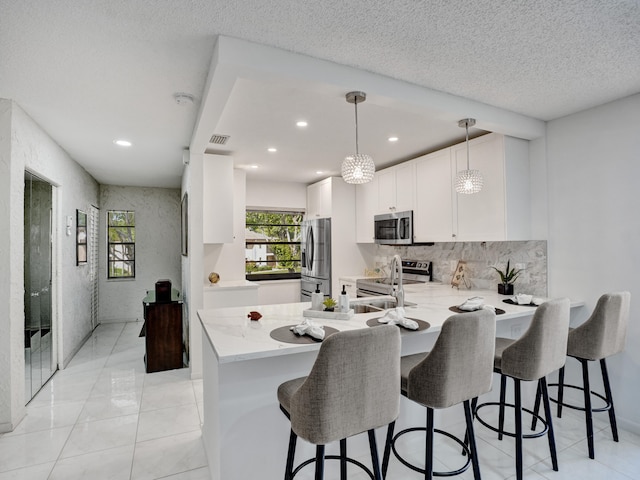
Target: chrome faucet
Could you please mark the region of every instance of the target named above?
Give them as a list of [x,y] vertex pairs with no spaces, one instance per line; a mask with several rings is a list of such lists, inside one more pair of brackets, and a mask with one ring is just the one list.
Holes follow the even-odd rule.
[[396,303],[397,307],[404,307],[403,273],[402,270],[402,261],[400,255],[395,254],[392,259],[390,270],[390,279],[391,285],[393,289],[392,295],[396,298]]

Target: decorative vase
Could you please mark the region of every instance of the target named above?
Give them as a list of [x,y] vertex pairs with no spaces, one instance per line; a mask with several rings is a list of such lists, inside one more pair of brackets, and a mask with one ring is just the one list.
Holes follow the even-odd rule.
[[508,284],[500,283],[502,284],[498,284],[498,293],[504,295],[513,295],[514,291],[514,284]]
[[220,279],[220,278],[219,274],[215,272],[211,272],[208,277],[209,280],[211,284],[216,284]]

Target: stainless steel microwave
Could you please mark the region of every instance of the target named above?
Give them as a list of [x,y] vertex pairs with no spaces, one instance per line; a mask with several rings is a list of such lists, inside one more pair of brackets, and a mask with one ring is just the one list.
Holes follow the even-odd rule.
[[411,245],[413,242],[413,211],[403,211],[386,214],[375,215],[374,220],[374,239],[376,244],[393,245]]

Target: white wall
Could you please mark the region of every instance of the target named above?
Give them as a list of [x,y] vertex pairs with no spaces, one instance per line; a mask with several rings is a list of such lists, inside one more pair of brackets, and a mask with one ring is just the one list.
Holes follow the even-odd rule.
[[[640,264],[640,223],[638,219],[640,164],[640,137],[638,126],[638,113],[640,109],[640,94],[550,122],[547,129],[549,221],[548,253],[549,269],[549,291],[551,296],[567,296],[587,302],[583,317],[590,313],[600,295],[609,291],[627,290],[631,292],[631,312],[626,350],[608,362],[618,421],[625,427],[640,434],[640,410],[636,407],[640,393],[640,322],[640,277],[635,270]],[[599,377],[599,369],[593,365],[594,379]]]
[[13,429],[24,414],[24,355],[23,256],[24,228],[23,220],[24,186],[24,171],[26,169],[55,185],[53,237],[54,259],[53,296],[58,304],[53,317],[56,326],[58,362],[63,365],[71,358],[91,332],[90,311],[90,291],[87,287],[87,267],[76,267],[75,236],[65,236],[64,217],[74,216],[77,208],[88,212],[90,205],[98,205],[98,183],[63,150],[14,102],[0,99],[0,221],[4,227],[0,236],[0,261],[2,265],[0,277],[0,335],[0,432]]
[[100,189],[100,259],[106,259],[106,216],[108,210],[133,210],[135,214],[136,240],[135,279],[107,279],[106,260],[100,262],[99,275],[99,290],[100,294],[99,315],[100,322],[127,321],[143,320],[142,300],[148,290],[153,290],[157,279],[170,279],[174,288],[181,290],[181,260],[180,189],[107,186],[102,185]]
[[307,188],[306,184],[290,182],[266,182],[247,179],[246,186],[246,204],[247,208],[255,208],[297,210],[306,210],[306,196]]

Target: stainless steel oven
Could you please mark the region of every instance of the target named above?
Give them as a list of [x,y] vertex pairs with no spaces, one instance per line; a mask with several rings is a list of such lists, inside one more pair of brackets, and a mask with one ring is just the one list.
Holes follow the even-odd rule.
[[375,215],[374,220],[374,235],[375,243],[389,245],[409,245],[413,243],[413,211],[404,211],[385,214]]
[[[406,285],[420,283],[426,283],[432,281],[432,262],[420,260],[402,260],[403,284]],[[386,295],[391,295],[394,290],[389,277],[385,278],[373,278],[359,279],[356,281],[357,293],[357,297],[364,297]]]

